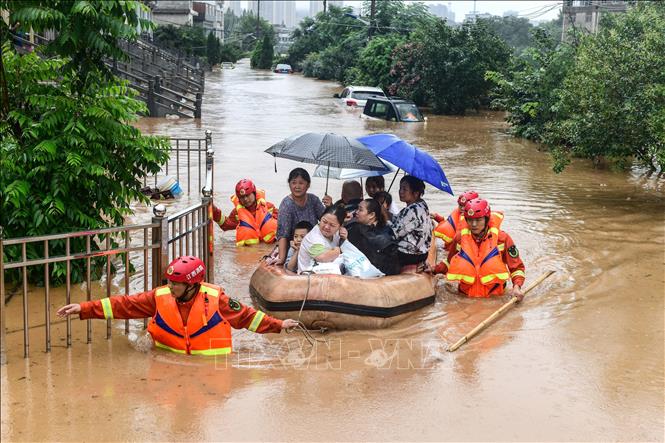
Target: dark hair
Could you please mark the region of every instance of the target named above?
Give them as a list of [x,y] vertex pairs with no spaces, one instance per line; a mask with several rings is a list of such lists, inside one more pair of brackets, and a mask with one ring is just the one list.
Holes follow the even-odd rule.
[[308,232],[312,230],[313,228],[312,224],[309,221],[305,220],[301,220],[295,225],[294,230],[294,231],[297,229],[306,229]]
[[375,194],[374,199],[380,204],[386,203],[389,207],[392,203],[392,198],[391,194],[386,191],[380,191]]
[[382,188],[380,189],[385,189],[385,181],[384,177],[379,175],[380,176],[371,176],[366,178],[366,186],[370,184],[371,183],[375,183],[377,187]]
[[334,215],[337,219],[340,225],[342,225],[346,217],[346,211],[344,207],[342,206],[333,206],[335,205],[328,207],[321,216],[321,218],[325,215],[330,214]]
[[406,182],[409,186],[412,192],[419,193],[420,197],[425,194],[425,185],[423,181],[414,176],[410,175],[406,175],[400,180],[400,184]]
[[299,167],[294,169],[289,173],[289,174],[287,182],[288,183],[296,178],[300,177],[304,180],[309,184],[311,184],[311,178],[309,174],[305,169]]
[[345,196],[349,200],[362,199],[363,193],[362,187],[359,182],[354,180],[349,181],[345,181],[342,188],[342,192],[341,195],[343,200]]
[[386,222],[383,211],[381,205],[375,198],[364,199],[363,201],[366,205],[368,213],[374,213],[377,223],[377,227],[381,227],[385,226]]

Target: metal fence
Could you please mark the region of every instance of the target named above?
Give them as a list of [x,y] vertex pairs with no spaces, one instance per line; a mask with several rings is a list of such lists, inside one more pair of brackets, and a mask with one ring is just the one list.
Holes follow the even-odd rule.
[[[146,291],[164,283],[163,275],[170,260],[181,255],[198,255],[206,265],[206,281],[214,282],[212,199],[214,162],[214,152],[211,142],[211,134],[207,130],[205,139],[178,139],[189,147],[194,142],[200,147],[203,140],[206,146],[205,167],[205,182],[200,203],[167,217],[165,204],[154,205],[152,220],[148,223],[102,229],[23,238],[4,239],[0,228],[0,329],[0,361],[3,365],[7,361],[6,336],[5,281],[6,273],[13,272],[18,286],[22,288],[23,335],[24,358],[29,356],[29,320],[28,273],[39,266],[43,267],[44,279],[43,297],[45,325],[44,329],[45,351],[51,352],[51,288],[50,283],[52,266],[65,265],[65,302],[70,304],[72,292],[72,265],[78,265],[78,269],[84,269],[85,299],[91,301],[93,274],[100,272],[100,277],[105,278],[105,297],[112,294],[112,276],[122,275],[124,294],[139,290]],[[70,348],[72,341],[71,318],[66,319],[66,345]],[[87,343],[92,342],[92,323],[87,320]],[[11,256],[21,256],[18,260],[9,261],[7,251],[12,248],[17,248]],[[107,320],[106,338],[111,338],[111,320]],[[64,253],[54,254],[55,244],[61,250],[64,242]],[[129,333],[129,321],[125,320],[125,332]],[[33,253],[28,255],[29,245],[39,245],[30,249]],[[36,258],[34,250],[42,253]],[[178,145],[177,141],[175,147],[177,153]],[[144,327],[148,324],[144,318]]]
[[180,138],[174,137],[170,138],[171,147],[169,160],[164,166],[162,170],[151,178],[145,177],[143,181],[145,187],[150,181],[154,185],[158,184],[159,179],[168,175],[175,176],[179,183],[185,193],[190,194],[193,188],[197,193],[201,189],[203,184],[202,179],[205,180],[205,176],[207,164],[207,152],[212,149],[212,134],[210,130],[205,130],[205,138]]

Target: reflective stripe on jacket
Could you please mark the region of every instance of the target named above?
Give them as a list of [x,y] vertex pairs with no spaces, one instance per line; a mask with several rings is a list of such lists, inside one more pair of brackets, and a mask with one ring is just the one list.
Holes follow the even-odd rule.
[[156,311],[149,324],[148,331],[152,336],[157,347],[184,354],[219,355],[231,353],[232,347],[231,325],[219,314],[219,295],[224,292],[220,287],[203,282],[191,308],[187,321],[187,325],[184,325],[175,299],[167,285],[155,289]]
[[277,220],[272,214],[272,209],[268,207],[265,198],[265,192],[262,190],[256,190],[256,209],[253,214],[241,204],[235,194],[230,198],[236,210],[239,223],[236,229],[236,246],[247,246],[257,244],[261,241],[268,243],[274,242],[277,229]]
[[446,276],[448,280],[460,281],[460,290],[470,297],[487,297],[502,294],[507,280],[511,277],[508,269],[502,258],[502,250],[504,245],[499,243],[500,226],[503,219],[502,215],[490,218],[488,231],[485,237],[479,244],[473,237],[466,221],[462,220],[460,224],[460,242],[457,246],[458,251],[450,260],[450,265]]
[[457,226],[459,226],[461,216],[459,208],[455,208],[447,218],[439,223],[434,230],[434,235],[437,237],[442,239],[447,245],[451,243],[457,231]]

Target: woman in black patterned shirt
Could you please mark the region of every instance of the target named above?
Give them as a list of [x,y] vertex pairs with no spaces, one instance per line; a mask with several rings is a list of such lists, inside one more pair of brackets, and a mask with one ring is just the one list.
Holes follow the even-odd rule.
[[399,196],[401,201],[407,204],[392,221],[392,228],[398,243],[398,257],[403,273],[414,272],[426,261],[432,240],[432,228],[428,206],[422,198],[425,190],[424,182],[416,177],[407,175],[400,180]]

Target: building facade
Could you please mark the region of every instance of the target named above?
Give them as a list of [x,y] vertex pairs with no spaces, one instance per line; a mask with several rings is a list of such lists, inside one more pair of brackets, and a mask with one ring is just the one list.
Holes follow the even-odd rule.
[[625,12],[630,2],[618,0],[565,0],[563,6],[563,15],[562,38],[565,42],[569,30],[573,28],[591,33],[596,33],[599,28],[601,14],[612,13],[620,13]]
[[449,23],[455,23],[455,14],[452,10],[452,3],[448,2],[447,6],[443,4],[428,4],[428,8],[430,13],[434,15],[445,19]]
[[243,13],[243,9],[242,4],[240,0],[228,0],[224,2],[225,4],[225,12],[231,11],[236,17],[240,17]]
[[152,11],[154,22],[159,25],[188,26],[194,26],[194,17],[198,14],[194,9],[193,1],[189,0],[155,0],[155,5]]
[[[317,13],[323,12],[324,2],[320,0],[310,0],[309,15],[311,17],[315,17]],[[326,0],[326,7],[334,6],[339,7],[343,7],[343,0]]]
[[249,2],[249,13],[256,16],[258,11],[259,16],[273,25],[280,26],[284,26],[288,28],[292,28],[296,26],[297,22],[296,17],[296,2],[292,0],[273,1],[267,0],[253,0]]
[[194,24],[197,26],[203,27],[207,33],[211,33],[222,42],[224,38],[224,19],[223,15],[224,7],[224,2],[217,0],[209,0],[205,1],[193,1],[193,8],[197,14],[194,18]]

